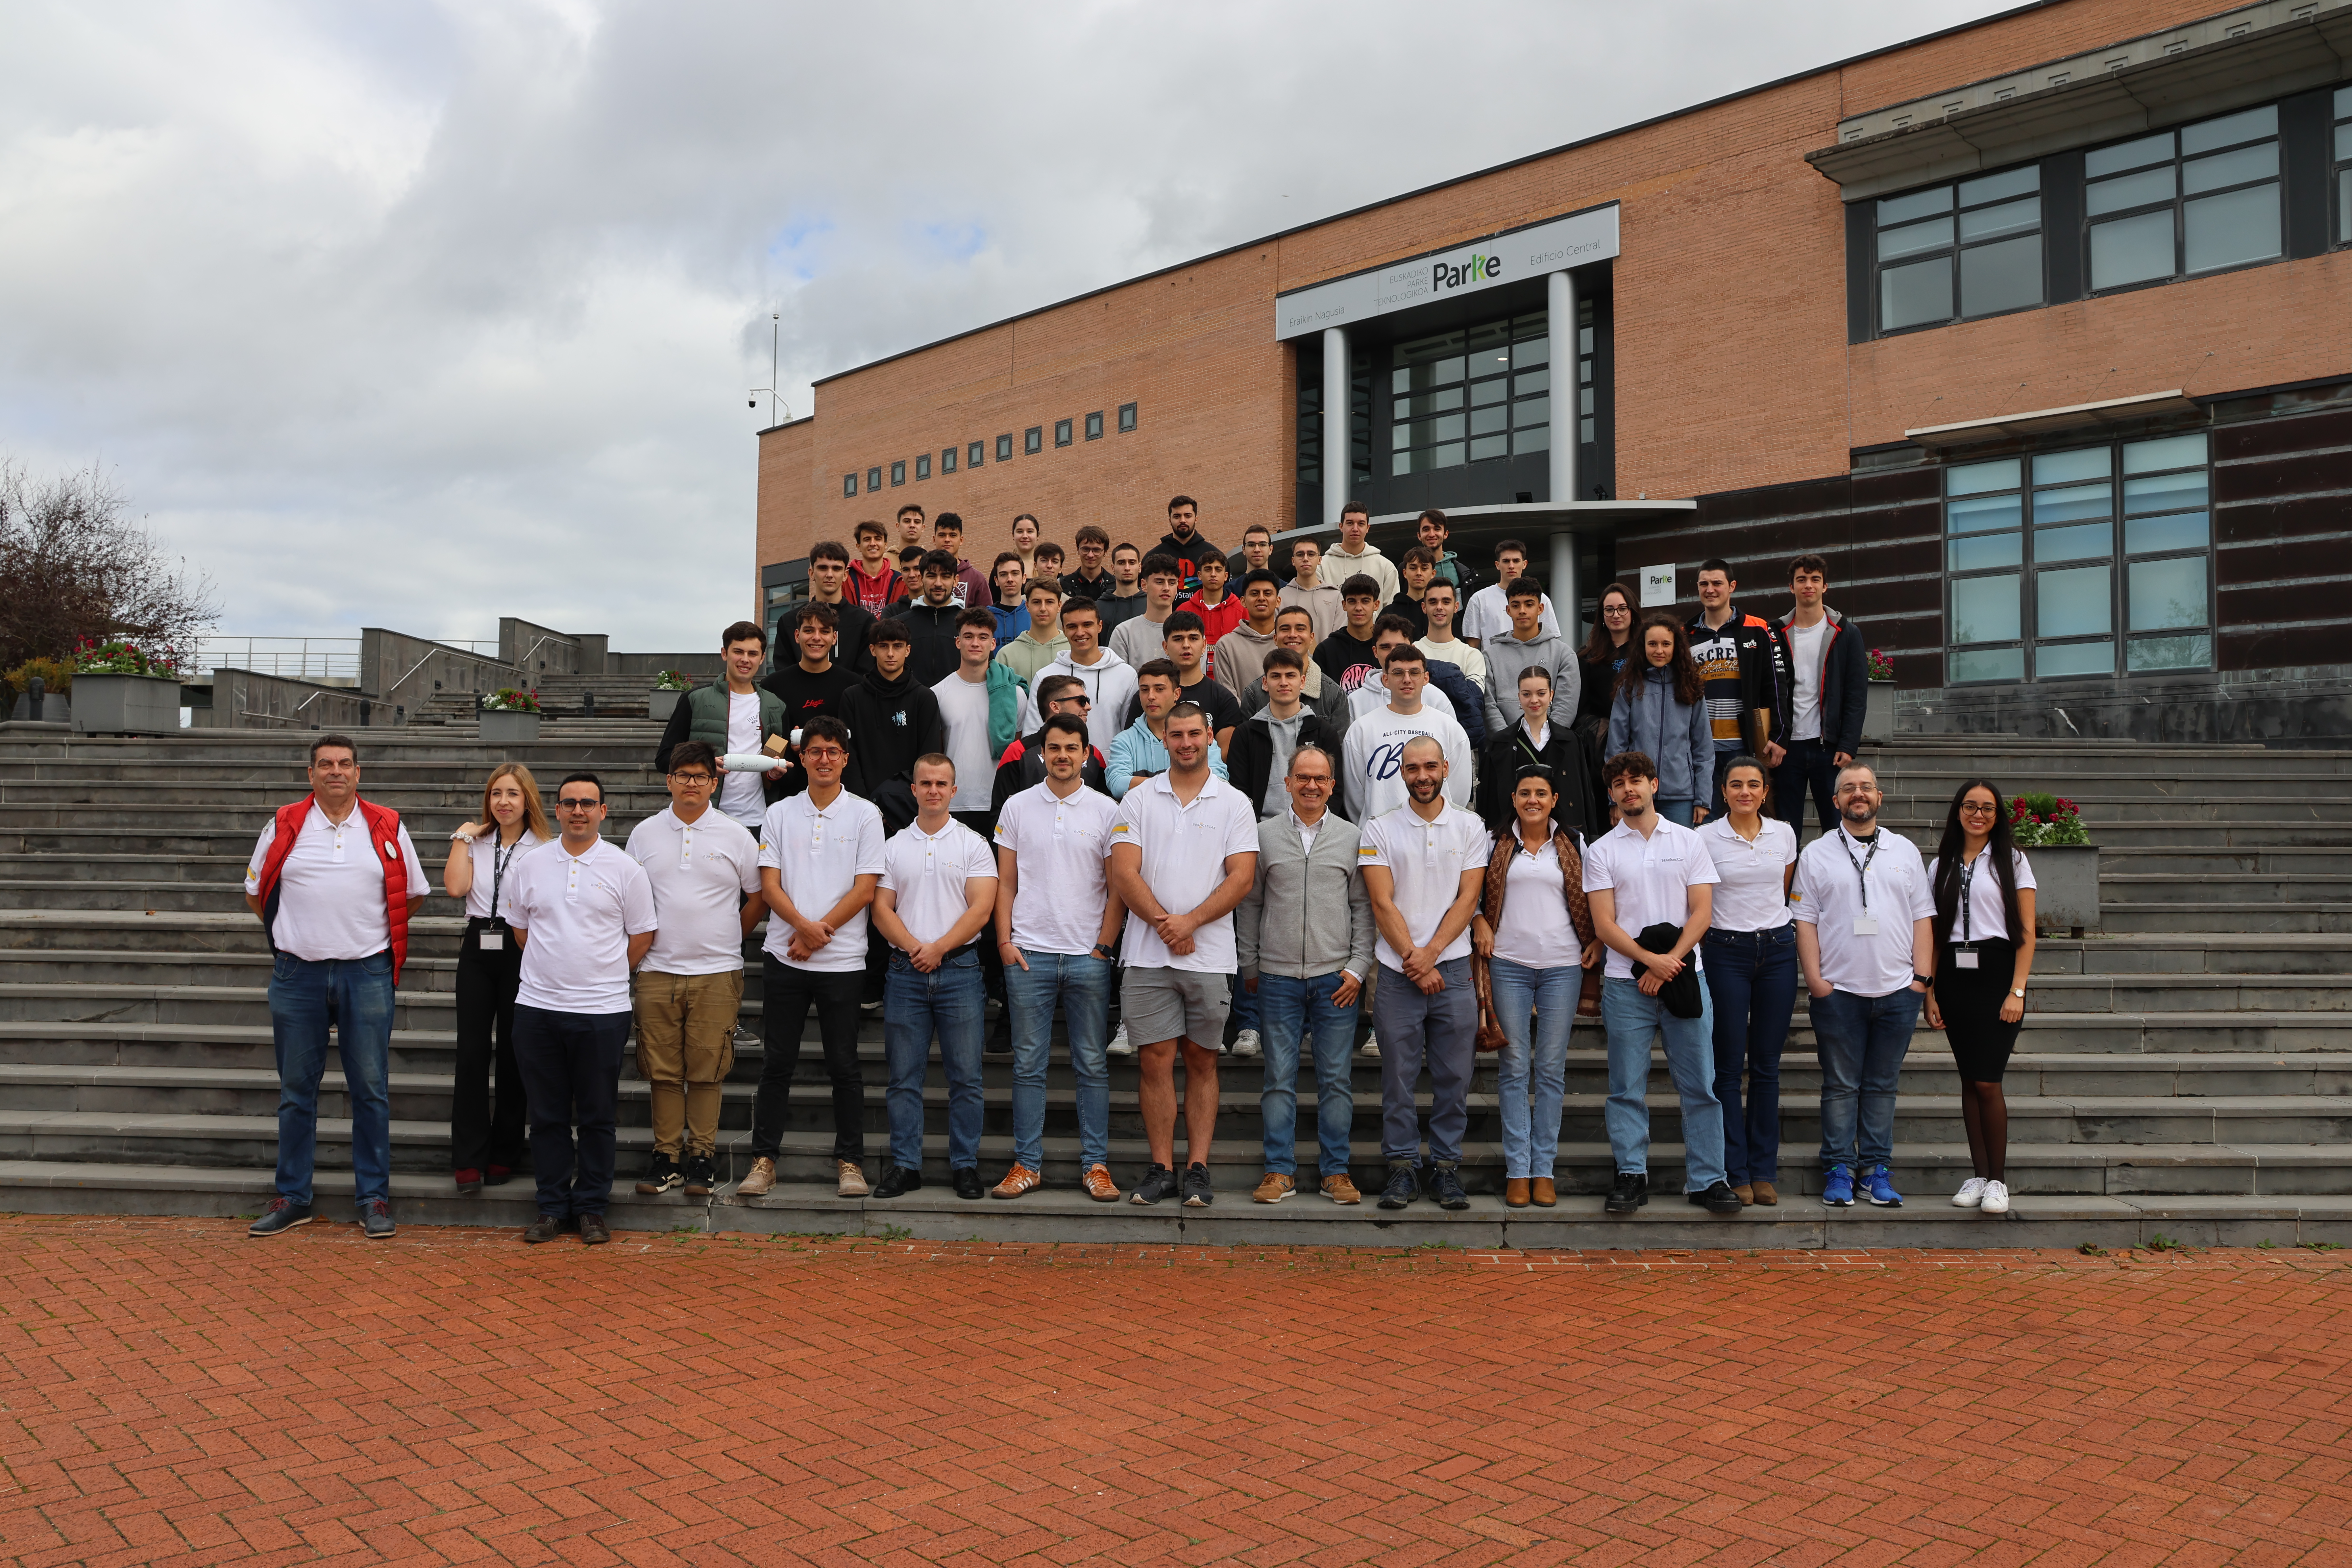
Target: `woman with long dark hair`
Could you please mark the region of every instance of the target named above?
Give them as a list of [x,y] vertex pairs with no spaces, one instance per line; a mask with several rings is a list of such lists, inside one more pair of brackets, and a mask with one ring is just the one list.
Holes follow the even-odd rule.
[[456,977],[457,1046],[452,1103],[452,1169],[459,1193],[467,1196],[506,1181],[527,1152],[525,1092],[511,1041],[521,952],[506,921],[508,889],[514,884],[517,860],[553,837],[531,771],[519,763],[494,767],[485,785],[480,820],[466,823],[454,833],[443,880],[447,894],[465,900],[467,919]]
[[2004,1215],[2011,1205],[2005,1167],[2007,1117],[2001,1080],[2020,1030],[2035,945],[2035,880],[2026,858],[2014,845],[2004,801],[1989,780],[1970,779],[1954,795],[1936,856],[1927,868],[1934,899],[1935,962],[1926,1011],[1930,1026],[1945,1030],[1960,1079],[1962,1109],[1974,1173],[1951,1199],[1954,1205]]
[[1634,642],[1638,657],[1628,658],[1614,684],[1605,753],[1609,759],[1631,751],[1651,757],[1659,780],[1655,806],[1661,817],[1689,828],[1705,820],[1713,784],[1714,739],[1703,698],[1703,684],[1680,621],[1671,614],[1656,613],[1646,618]]
[[1622,582],[1612,582],[1601,590],[1596,605],[1596,620],[1588,640],[1578,652],[1581,676],[1579,708],[1574,724],[1596,752],[1604,744],[1612,699],[1618,678],[1632,651],[1634,628],[1633,591]]

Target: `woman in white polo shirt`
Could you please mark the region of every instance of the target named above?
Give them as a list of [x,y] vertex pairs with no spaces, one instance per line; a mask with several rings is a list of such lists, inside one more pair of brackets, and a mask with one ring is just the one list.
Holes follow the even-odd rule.
[[1974,1173],[1952,1198],[1953,1205],[1996,1215],[2008,1213],[2011,1196],[2005,1182],[2007,1117],[2001,1080],[2020,1031],[2035,944],[2035,879],[2025,856],[2015,848],[2000,792],[1988,780],[1968,780],[1956,794],[1928,875],[1934,898],[1935,964],[1926,1007],[1929,1026],[1944,1029],[1960,1078],[1962,1110]]
[[503,1184],[528,1152],[525,1094],[513,1047],[514,1004],[520,979],[520,951],[507,927],[507,893],[517,860],[552,837],[535,778],[522,763],[507,763],[494,769],[486,783],[480,820],[466,823],[453,834],[443,882],[449,896],[465,900],[467,919],[456,977],[457,1047],[452,1101],[452,1170],[460,1194],[477,1195],[485,1184]]
[[1716,1093],[1723,1107],[1727,1179],[1743,1205],[1777,1205],[1780,1060],[1791,1021],[1798,975],[1796,940],[1787,893],[1797,865],[1798,844],[1790,825],[1762,814],[1770,797],[1769,779],[1759,759],[1742,754],[1728,763],[1724,786],[1727,813],[1697,829],[1719,878],[1703,947],[1705,980],[1712,1004]]

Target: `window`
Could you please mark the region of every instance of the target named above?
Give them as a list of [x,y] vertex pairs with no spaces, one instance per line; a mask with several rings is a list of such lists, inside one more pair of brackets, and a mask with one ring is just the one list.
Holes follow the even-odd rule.
[[958,468],[959,451],[957,447],[950,446],[940,450],[939,460],[939,470],[943,476],[955,473]]
[[1074,429],[1073,421],[1067,418],[1055,421],[1054,428],[1054,443],[1056,447],[1066,447],[1074,443]]
[[2085,157],[2085,208],[2089,220],[2089,285],[2096,291],[2276,258],[2282,255],[2277,107],[2267,105],[2090,152]]
[[1547,313],[1538,312],[1393,345],[1390,374],[1391,474],[1401,476],[1548,449],[1550,437],[1550,359]]
[[995,456],[997,462],[1010,461],[1013,454],[1013,437],[1009,434],[998,436],[995,441]]
[[845,474],[843,493],[845,498],[853,498],[858,494],[858,479],[855,470]]
[[2333,114],[2334,121],[2332,155],[2335,168],[2336,217],[2335,236],[2337,245],[2352,245],[2352,86],[2336,89],[2333,96]]
[[2212,660],[2207,437],[2197,433],[1957,466],[1946,471],[1947,564],[1950,624],[1947,679],[1953,683],[2112,676],[2132,674],[2210,668]]
[[1043,426],[1030,426],[1023,434],[1023,455],[1036,455],[1043,450]]
[[1579,300],[1577,353],[1580,446],[1592,444],[1596,439],[1595,385],[1595,305],[1589,297]]
[[907,464],[903,459],[890,464],[890,482],[893,487],[898,487],[905,484],[907,477]]
[[882,470],[878,466],[867,469],[866,486],[868,494],[877,490],[881,488]]
[[931,478],[931,459],[929,454],[923,454],[915,458],[914,478],[919,481]]
[[1096,411],[1085,416],[1085,439],[1091,441],[1102,438],[1105,432],[1103,412]]
[[1947,322],[2042,304],[2044,298],[2039,166],[2028,166],[1875,202],[1876,304],[1881,332]]
[[[982,441],[973,441],[969,444],[966,455],[966,465],[968,468],[975,469],[984,465],[986,443]],[[1000,442],[1001,455],[1009,455],[1009,442]]]
[[1118,406],[1117,411],[1118,429],[1120,433],[1128,433],[1136,429],[1138,418],[1138,405],[1130,402]]

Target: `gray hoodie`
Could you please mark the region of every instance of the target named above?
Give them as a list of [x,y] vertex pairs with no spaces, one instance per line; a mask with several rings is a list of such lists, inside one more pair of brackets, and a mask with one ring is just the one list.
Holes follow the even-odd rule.
[[1356,826],[1328,810],[1321,820],[1311,852],[1305,847],[1290,808],[1258,823],[1259,855],[1256,879],[1234,914],[1239,971],[1245,980],[1270,973],[1289,978],[1318,978],[1345,968],[1360,981],[1370,979],[1373,959],[1374,926],[1368,894],[1357,868],[1361,837]]
[[1549,722],[1559,728],[1572,726],[1578,710],[1580,686],[1580,667],[1575,652],[1556,634],[1540,632],[1533,641],[1522,642],[1510,631],[1486,640],[1481,647],[1488,666],[1486,696],[1486,726],[1488,736],[1499,734],[1520,717],[1517,685],[1520,674],[1531,666],[1549,672],[1553,685]]

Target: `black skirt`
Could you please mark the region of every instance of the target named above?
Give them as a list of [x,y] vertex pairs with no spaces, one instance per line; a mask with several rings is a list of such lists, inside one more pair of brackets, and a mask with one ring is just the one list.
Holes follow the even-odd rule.
[[1979,967],[1968,970],[1956,965],[1956,945],[1946,943],[1939,951],[1934,990],[1959,1077],[1967,1082],[2000,1083],[2022,1023],[2004,1023],[1999,1016],[2014,976],[2016,944],[2007,940],[1983,940],[1973,944]]

